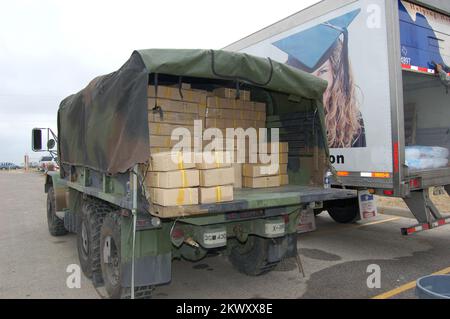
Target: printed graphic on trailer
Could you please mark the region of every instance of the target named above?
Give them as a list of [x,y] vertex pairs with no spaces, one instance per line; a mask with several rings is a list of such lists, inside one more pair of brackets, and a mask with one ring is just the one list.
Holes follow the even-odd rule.
[[384,1],[368,1],[362,0],[346,6],[242,50],[247,53],[271,58],[322,78],[328,82],[328,87],[324,95],[324,102],[329,144],[332,162],[338,171],[355,171],[392,172],[392,148],[390,116],[390,102],[388,56]]
[[450,72],[450,17],[430,10],[403,0],[399,0],[400,30],[402,49],[401,48],[402,55],[401,60],[402,64],[415,67],[427,69],[435,69],[433,62],[444,65],[447,72]]

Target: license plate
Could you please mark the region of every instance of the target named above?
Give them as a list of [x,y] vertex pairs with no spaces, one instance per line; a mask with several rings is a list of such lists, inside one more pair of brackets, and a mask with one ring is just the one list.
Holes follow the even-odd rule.
[[265,225],[265,233],[272,236],[275,235],[281,235],[285,233],[285,223],[283,222],[279,222],[281,223],[269,223]]
[[226,231],[218,231],[216,232],[208,232],[203,235],[203,241],[206,246],[213,246],[217,247],[218,246],[222,246],[226,245],[227,239],[227,235]]

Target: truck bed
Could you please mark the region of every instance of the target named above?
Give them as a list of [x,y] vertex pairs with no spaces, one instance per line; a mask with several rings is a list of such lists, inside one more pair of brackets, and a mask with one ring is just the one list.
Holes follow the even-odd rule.
[[234,193],[234,200],[231,202],[212,204],[196,205],[177,207],[164,207],[153,204],[153,211],[160,217],[168,218],[206,214],[217,214],[231,212],[272,208],[297,205],[339,199],[352,198],[356,196],[356,192],[351,190],[331,189],[326,189],[315,187],[289,185],[284,187],[261,189],[252,189],[248,188],[242,189],[236,189]]

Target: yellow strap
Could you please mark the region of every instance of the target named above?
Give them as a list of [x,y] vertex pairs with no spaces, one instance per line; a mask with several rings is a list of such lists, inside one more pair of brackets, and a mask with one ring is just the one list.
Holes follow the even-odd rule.
[[216,187],[216,200],[217,202],[221,202],[222,200],[222,191],[220,186]]
[[193,101],[193,91],[189,91],[185,92],[187,93],[187,100],[189,101]]
[[167,87],[164,88],[164,92],[163,96],[167,99],[170,99],[171,97],[171,88]]
[[193,203],[192,193],[192,189],[190,188],[188,189],[189,195],[189,204],[192,205]]
[[160,135],[161,131],[161,125],[162,124],[158,123],[156,125],[156,134],[159,135]]
[[236,99],[233,99],[233,109],[236,109],[237,107]]
[[187,187],[187,184],[186,171],[184,170],[179,171],[181,172],[182,183],[182,187],[185,188]]
[[177,205],[183,205],[185,202],[185,189],[179,189],[178,192],[177,200],[176,201]]
[[215,97],[215,103],[216,101],[215,106],[217,109],[219,106],[219,97]]
[[157,179],[157,187],[160,187],[160,173],[156,173]]
[[216,168],[220,168],[220,165],[219,156],[218,152],[216,152],[214,153],[215,157],[215,160]]
[[166,148],[170,148],[171,146],[171,137],[167,137],[166,136],[165,141],[164,143]]
[[183,154],[180,152],[178,152],[178,168],[179,170],[183,170],[184,168],[183,158]]

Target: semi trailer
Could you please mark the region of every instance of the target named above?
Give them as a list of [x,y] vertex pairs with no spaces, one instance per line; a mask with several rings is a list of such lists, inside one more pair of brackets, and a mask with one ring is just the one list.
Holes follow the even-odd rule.
[[[338,178],[333,178],[333,187],[367,191],[382,196],[403,198],[419,224],[401,230],[404,235],[441,226],[450,223],[450,218],[443,217],[430,199],[430,191],[440,194],[450,193],[450,168],[448,160],[448,150],[450,146],[450,97],[448,93],[450,65],[450,1],[430,0],[325,0],[225,47],[225,50],[268,57],[307,72],[328,81],[328,86],[324,94],[325,118],[331,162],[336,169]],[[327,203],[325,207],[338,222],[346,223],[354,221],[359,215],[358,199],[346,199]]]

